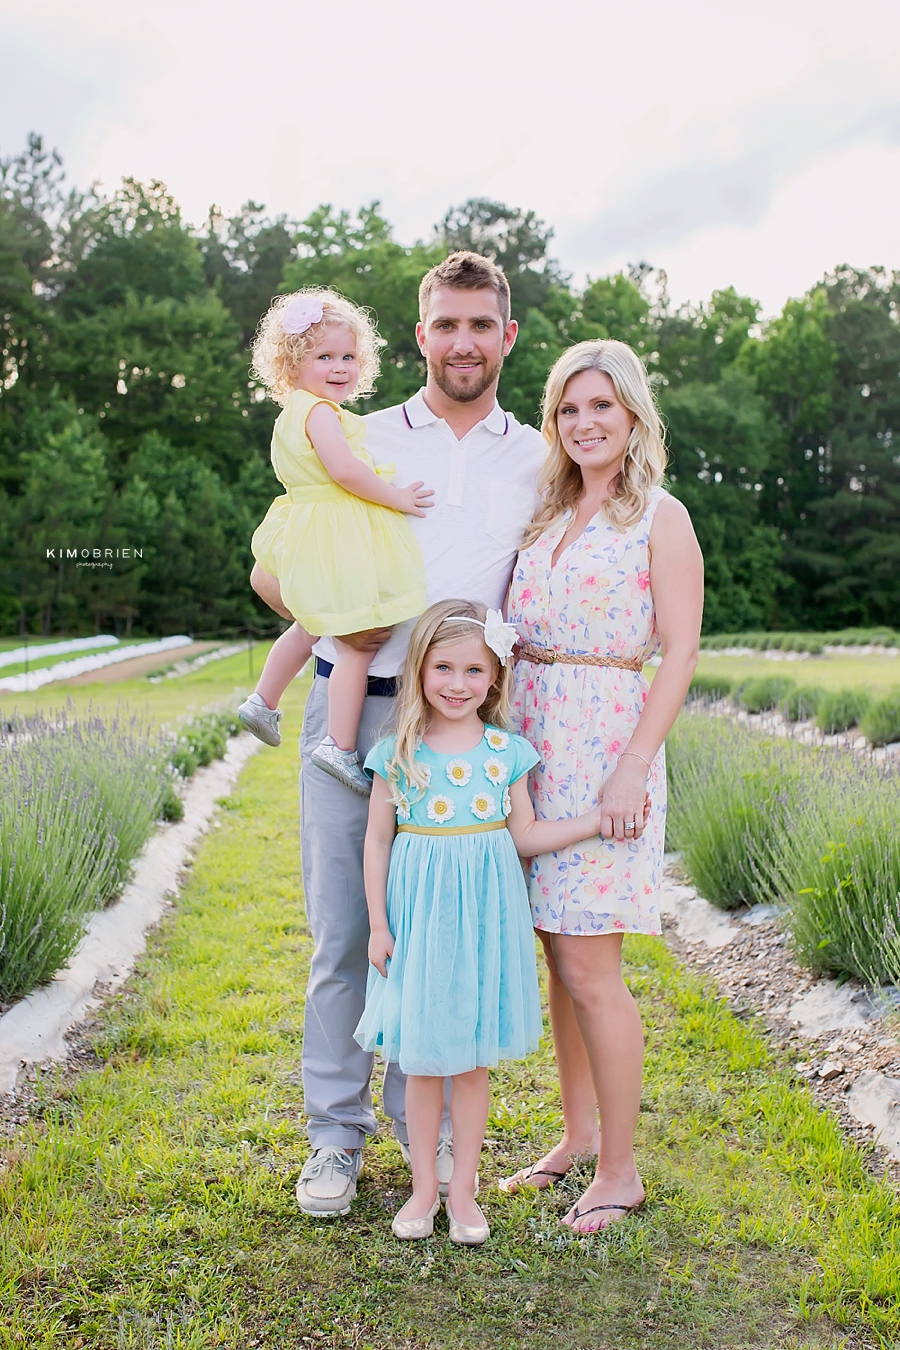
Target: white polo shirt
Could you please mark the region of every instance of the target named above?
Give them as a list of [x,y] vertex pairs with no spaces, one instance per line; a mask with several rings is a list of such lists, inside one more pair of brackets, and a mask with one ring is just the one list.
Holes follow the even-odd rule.
[[[546,446],[538,430],[521,424],[497,405],[460,440],[446,423],[427,407],[422,389],[406,403],[366,415],[366,447],[376,464],[396,463],[395,483],[400,487],[421,479],[435,493],[434,504],[423,518],[408,516],[424,557],[428,604],[450,598],[475,600],[495,609],[502,604],[525,529],[537,506],[536,477]],[[370,675],[384,677],[396,675],[400,670],[414,621],[398,625],[372,662]],[[326,637],[316,643],[315,653],[327,660],[334,661],[334,644]]]

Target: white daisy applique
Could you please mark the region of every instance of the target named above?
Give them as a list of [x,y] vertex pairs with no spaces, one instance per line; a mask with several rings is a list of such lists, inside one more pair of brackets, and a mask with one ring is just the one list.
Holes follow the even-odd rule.
[[430,820],[436,823],[442,823],[451,819],[455,813],[455,806],[450,798],[441,794],[437,794],[430,799],[427,804],[427,815]]
[[432,771],[430,766],[419,764],[419,768],[421,773],[422,778],[426,786],[430,786],[432,779]]
[[492,750],[499,751],[505,750],[509,744],[509,734],[496,728],[488,727],[484,738]]
[[504,818],[509,816],[511,812],[511,799],[509,787],[505,787],[503,792],[502,799],[502,811]]
[[399,800],[396,805],[397,818],[400,823],[408,823],[411,815],[411,807],[407,797],[403,796]]
[[485,821],[490,819],[494,815],[496,808],[495,798],[490,793],[484,792],[478,792],[473,798],[470,804],[470,808],[473,814],[480,820]]
[[452,784],[456,786],[462,787],[468,784],[472,776],[472,767],[469,763],[462,759],[455,759],[448,762],[446,769],[447,776]]
[[483,766],[485,775],[490,782],[498,786],[504,783],[508,775],[508,768],[502,761],[495,756],[490,756],[485,761]]

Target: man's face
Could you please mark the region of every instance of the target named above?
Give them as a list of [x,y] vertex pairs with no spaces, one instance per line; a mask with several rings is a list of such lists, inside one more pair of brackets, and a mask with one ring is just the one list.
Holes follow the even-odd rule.
[[468,290],[450,287],[439,287],[432,294],[425,318],[416,328],[417,341],[427,364],[428,376],[447,397],[459,403],[468,403],[477,399],[498,379],[504,358],[514,345],[518,325],[512,320],[504,326],[496,293],[491,289]]

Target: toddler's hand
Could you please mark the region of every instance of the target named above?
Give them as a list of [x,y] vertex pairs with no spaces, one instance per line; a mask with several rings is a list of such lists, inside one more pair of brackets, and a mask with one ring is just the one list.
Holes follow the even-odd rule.
[[434,491],[425,487],[423,482],[419,481],[411,484],[404,488],[397,488],[400,496],[400,504],[397,508],[403,513],[423,517],[426,509],[433,507]]
[[368,946],[368,959],[384,978],[387,974],[387,962],[394,950],[394,940],[389,929],[372,930]]

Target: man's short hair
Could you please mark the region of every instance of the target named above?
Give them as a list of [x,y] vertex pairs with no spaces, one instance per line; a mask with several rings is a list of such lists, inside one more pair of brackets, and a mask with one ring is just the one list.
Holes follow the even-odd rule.
[[511,305],[509,284],[503,270],[489,259],[470,251],[461,250],[453,253],[426,273],[419,286],[419,308],[420,320],[424,323],[429,304],[434,291],[441,287],[470,290],[490,289],[495,293],[504,329],[509,322]]

